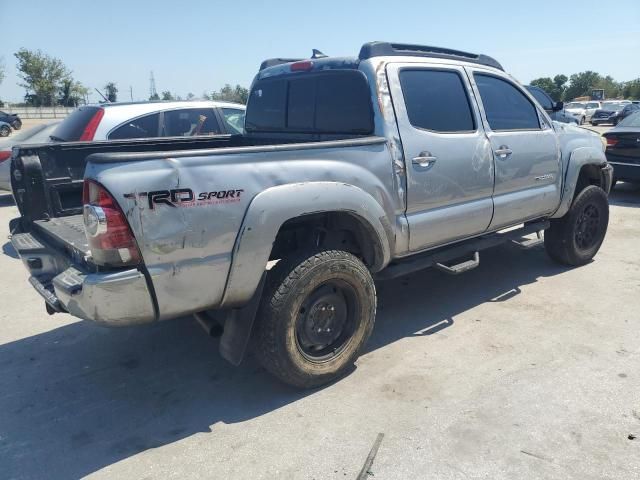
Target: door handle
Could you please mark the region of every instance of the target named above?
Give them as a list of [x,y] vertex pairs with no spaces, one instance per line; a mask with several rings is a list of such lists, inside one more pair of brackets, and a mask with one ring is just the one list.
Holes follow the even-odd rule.
[[506,159],[507,157],[513,153],[513,152],[509,147],[505,145],[501,145],[498,149],[495,150],[495,154],[502,159]]
[[429,168],[433,166],[437,159],[437,157],[432,155],[430,152],[424,151],[425,152],[420,152],[418,156],[417,156],[412,159],[412,163],[419,166],[423,168]]

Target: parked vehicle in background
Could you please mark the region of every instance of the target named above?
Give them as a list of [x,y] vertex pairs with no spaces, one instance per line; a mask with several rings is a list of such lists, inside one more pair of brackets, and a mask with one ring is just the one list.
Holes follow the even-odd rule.
[[[553,261],[574,266],[586,264],[596,255],[606,234],[612,168],[607,163],[599,134],[552,121],[531,95],[491,57],[435,47],[375,42],[363,45],[358,57],[265,60],[251,86],[243,135],[67,143],[14,149],[11,184],[21,217],[11,221],[12,244],[31,274],[30,283],[44,297],[49,312],[64,312],[112,327],[160,321],[192,314],[210,331],[223,328],[220,353],[233,364],[239,364],[253,336],[259,361],[280,380],[299,387],[317,387],[345,374],[363,349],[373,329],[376,312],[376,279],[390,279],[432,266],[453,275],[478,267],[481,250],[509,241],[525,249],[542,242]],[[522,236],[536,233],[538,238],[527,240]]]
[[586,103],[580,102],[572,102],[565,104],[564,109],[565,112],[573,116],[577,119],[579,125],[583,125],[586,121]]
[[11,134],[12,130],[10,124],[2,121],[0,121],[0,137],[7,137]]
[[597,110],[602,108],[602,106],[603,102],[599,101],[588,101],[590,102],[586,102],[585,109],[585,122],[589,122]]
[[624,104],[624,109],[617,111],[610,119],[615,127],[616,125],[625,118],[639,111],[640,111],[640,105],[635,104],[631,103]]
[[555,102],[548,93],[541,88],[536,86],[528,85],[525,87],[533,96],[553,120],[565,123],[579,124],[578,119],[572,115],[565,113],[563,102]]
[[20,118],[17,114],[13,114],[7,113],[3,111],[0,111],[0,122],[4,122],[9,124],[14,130],[20,130],[22,126],[22,122]]
[[612,189],[618,180],[633,182],[640,182],[640,111],[636,111],[619,122],[617,126],[602,135],[606,140],[606,149],[605,153],[608,161],[614,168],[614,178],[612,184]]
[[175,137],[229,134],[241,134],[245,107],[240,104],[212,101],[163,101],[155,102],[111,103],[79,107],[64,120],[52,134],[52,138],[57,141],[77,141],[110,140],[137,138]]
[[9,138],[3,139],[0,143],[0,190],[11,191],[10,178],[10,159],[12,152],[12,148],[17,145],[28,144],[35,144],[46,143],[50,141],[49,137],[60,121],[56,121],[51,123],[38,125],[14,134]]
[[619,113],[627,106],[619,102],[603,102],[602,108],[596,111],[591,119],[590,123],[594,126],[602,124],[609,124],[616,125],[619,120]]

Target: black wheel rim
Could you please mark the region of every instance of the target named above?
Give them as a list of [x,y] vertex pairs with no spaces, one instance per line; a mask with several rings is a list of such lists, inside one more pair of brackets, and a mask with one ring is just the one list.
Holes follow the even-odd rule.
[[304,299],[298,310],[298,315],[296,321],[296,341],[298,349],[305,358],[313,362],[320,363],[325,362],[340,354],[348,345],[356,329],[356,320],[359,316],[360,308],[355,289],[345,281],[339,280],[330,280],[320,285]]
[[599,239],[599,234],[600,214],[598,208],[592,204],[586,206],[578,217],[576,223],[575,236],[574,236],[577,247],[583,250],[589,249],[596,245]]

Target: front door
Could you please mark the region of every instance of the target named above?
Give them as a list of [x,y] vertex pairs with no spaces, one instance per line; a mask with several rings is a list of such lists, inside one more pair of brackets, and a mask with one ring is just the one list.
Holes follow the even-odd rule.
[[450,65],[420,63],[392,63],[387,66],[387,73],[404,152],[407,174],[407,215],[410,236],[409,245],[411,251],[421,250],[482,233],[488,228],[493,212],[492,194],[494,182],[492,150],[483,130],[478,107],[472,99],[469,80],[463,68]]
[[557,137],[548,119],[535,105],[528,95],[517,84],[507,77],[481,69],[467,68],[474,83],[474,90],[482,108],[484,126],[493,150],[495,159],[494,215],[489,228],[493,230],[543,216],[553,211],[559,205],[561,190],[561,172],[560,153]]

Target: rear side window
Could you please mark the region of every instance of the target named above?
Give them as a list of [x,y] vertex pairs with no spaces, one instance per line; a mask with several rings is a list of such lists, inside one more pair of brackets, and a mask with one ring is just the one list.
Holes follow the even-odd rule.
[[159,137],[159,113],[154,114],[148,115],[131,120],[117,128],[109,134],[109,139],[120,139],[143,138]]
[[475,79],[482,101],[489,126],[495,131],[506,130],[525,130],[540,129],[539,119],[536,109],[526,96],[511,83],[493,76],[481,74],[474,74]]
[[86,106],[78,108],[62,121],[51,135],[61,141],[79,141],[89,122],[100,109],[100,107]]
[[245,126],[246,132],[322,133],[333,134],[367,134],[373,132],[373,115],[368,84],[364,75],[356,70],[334,70],[329,71],[289,75],[259,80],[252,89],[247,108]]
[[527,88],[532,95],[545,110],[553,110],[553,102],[551,98],[543,91],[537,88]]
[[164,112],[164,121],[161,136],[165,137],[184,136],[199,136],[220,134],[221,130],[213,109],[193,108],[189,109],[172,110]]
[[401,70],[400,75],[400,81],[405,101],[407,113],[411,124],[416,127],[433,131],[446,133],[456,132],[475,131],[476,126],[466,90],[461,78],[458,73],[449,71],[427,70]]

